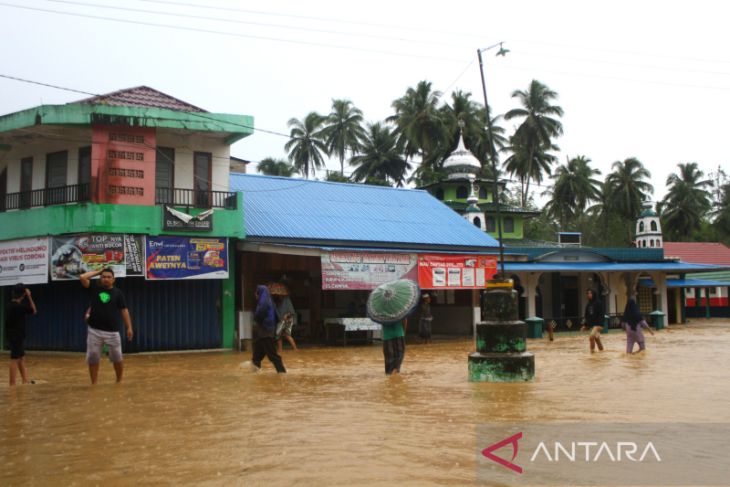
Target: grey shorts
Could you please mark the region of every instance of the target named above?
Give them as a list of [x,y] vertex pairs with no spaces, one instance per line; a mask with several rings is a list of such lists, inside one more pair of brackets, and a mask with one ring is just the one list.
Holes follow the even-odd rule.
[[96,329],[91,327],[87,327],[87,349],[86,360],[89,365],[95,365],[99,363],[101,358],[103,344],[106,344],[109,348],[109,357],[112,363],[117,363],[123,361],[122,354],[121,338],[119,332],[109,332]]

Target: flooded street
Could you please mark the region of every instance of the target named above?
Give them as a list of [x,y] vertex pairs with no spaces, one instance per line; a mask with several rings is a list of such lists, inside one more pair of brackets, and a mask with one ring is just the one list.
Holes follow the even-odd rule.
[[283,352],[289,374],[279,377],[266,359],[262,373],[253,374],[246,364],[251,352],[127,355],[124,385],[114,385],[112,364],[103,361],[98,386],[90,387],[83,355],[28,354],[29,375],[40,383],[12,388],[7,387],[7,354],[2,357],[3,385],[0,389],[1,485],[127,485],[136,483],[167,485],[467,485],[476,482],[475,454],[477,450],[476,425],[489,422],[572,421],[601,422],[730,422],[730,322],[695,320],[690,326],[674,326],[647,338],[647,353],[626,357],[623,333],[604,335],[605,352],[589,354],[587,336],[558,336],[555,342],[528,340],[528,349],[536,354],[536,381],[517,384],[468,383],[467,355],[475,349],[471,340],[446,340],[427,346],[408,343],[402,376],[384,377],[380,345],[314,348]]

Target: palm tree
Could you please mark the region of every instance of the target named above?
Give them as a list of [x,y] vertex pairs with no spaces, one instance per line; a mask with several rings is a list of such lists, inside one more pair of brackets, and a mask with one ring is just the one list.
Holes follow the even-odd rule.
[[431,154],[443,140],[446,133],[442,114],[438,108],[438,102],[441,92],[431,90],[432,82],[420,81],[415,88],[408,88],[404,96],[394,101],[392,105],[395,111],[395,115],[388,117],[386,121],[395,123],[399,143],[407,158],[419,153],[424,164],[433,164]]
[[411,167],[399,150],[395,134],[386,126],[379,123],[368,125],[367,133],[361,148],[361,153],[351,158],[351,164],[357,167],[350,178],[356,181],[365,181],[374,180],[391,181],[398,186],[403,186],[407,172]]
[[288,156],[295,169],[307,178],[308,178],[311,171],[312,176],[316,174],[316,170],[325,165],[322,154],[327,152],[327,148],[325,144],[322,140],[321,127],[325,118],[315,112],[310,112],[303,121],[293,118],[289,120],[288,125],[291,129],[290,134],[290,139],[285,145],[285,149],[289,152]]
[[281,159],[275,159],[270,157],[264,159],[257,164],[257,172],[265,175],[291,177],[295,172],[294,168],[288,161]]
[[674,173],[669,175],[666,182],[668,192],[662,201],[664,225],[665,230],[670,238],[674,240],[687,239],[694,231],[699,229],[703,217],[711,208],[710,194],[709,190],[712,186],[712,182],[709,178],[702,180],[704,174],[695,162],[678,164],[679,174]]
[[565,223],[574,219],[584,213],[589,201],[600,199],[600,182],[592,177],[600,174],[599,170],[590,167],[590,159],[584,156],[578,156],[567,160],[566,165],[560,166],[552,177],[554,181],[553,187],[545,192],[552,196],[546,206],[548,215],[558,220],[561,228],[565,228]]
[[725,240],[725,241],[730,243],[730,183],[726,183],[721,186],[720,194],[718,198],[717,207],[715,214],[715,221],[714,221],[719,233]]
[[532,147],[523,137],[521,133],[517,132],[510,138],[510,145],[502,149],[511,153],[505,160],[503,164],[506,171],[512,175],[517,175],[520,181],[520,203],[523,208],[527,208],[527,203],[529,199],[529,181],[534,180],[538,185],[542,182],[544,174],[550,175],[552,164],[557,160],[555,156],[547,151],[550,150],[558,150],[557,146],[550,146],[540,145],[536,147]]
[[562,107],[550,103],[558,97],[557,93],[538,81],[533,80],[527,90],[515,90],[512,94],[512,98],[518,98],[522,107],[510,110],[504,115],[506,120],[517,118],[522,119],[522,123],[518,126],[514,134],[524,152],[524,159],[523,166],[517,174],[525,183],[521,202],[525,206],[529,192],[529,184],[535,174],[540,174],[542,170],[532,168],[540,163],[535,159],[542,148],[554,147],[552,139],[563,134],[562,123],[555,118],[563,115]]
[[607,176],[605,189],[611,196],[610,211],[616,212],[628,221],[634,221],[640,213],[642,208],[642,203],[653,191],[653,186],[644,180],[651,178],[651,174],[638,159],[632,157],[622,161],[615,161],[612,166],[613,171]]
[[325,127],[321,130],[323,135],[329,156],[336,155],[339,159],[341,167],[341,175],[344,175],[344,162],[348,149],[353,155],[357,150],[361,141],[365,136],[365,132],[362,126],[363,120],[363,116],[362,111],[352,105],[352,101],[341,99],[333,99],[331,112],[325,121]]

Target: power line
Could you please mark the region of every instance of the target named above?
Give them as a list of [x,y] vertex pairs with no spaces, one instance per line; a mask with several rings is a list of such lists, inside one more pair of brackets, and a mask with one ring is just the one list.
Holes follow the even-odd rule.
[[354,51],[371,53],[383,55],[454,62],[462,62],[453,58],[440,57],[434,56],[399,52],[387,50],[381,50],[351,46],[339,45],[308,41],[278,38],[267,36],[261,36],[192,27],[178,26],[149,22],[106,17],[102,16],[30,7],[0,2],[0,6],[77,17],[121,23],[157,27],[175,30],[179,30],[235,37],[271,41],[285,43]]

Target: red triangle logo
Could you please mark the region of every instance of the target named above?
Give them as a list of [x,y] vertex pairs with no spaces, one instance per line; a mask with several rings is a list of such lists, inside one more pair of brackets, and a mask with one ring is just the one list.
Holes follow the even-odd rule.
[[[482,450],[482,454],[487,458],[501,465],[518,473],[523,473],[523,469],[519,466],[513,463],[512,464],[518,453],[518,442],[523,436],[523,432],[518,433],[493,444]],[[511,444],[513,449],[513,454],[511,460],[508,461],[491,453],[509,444]]]

